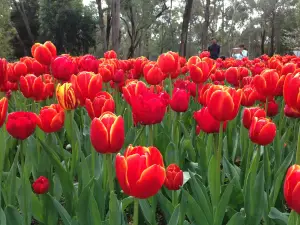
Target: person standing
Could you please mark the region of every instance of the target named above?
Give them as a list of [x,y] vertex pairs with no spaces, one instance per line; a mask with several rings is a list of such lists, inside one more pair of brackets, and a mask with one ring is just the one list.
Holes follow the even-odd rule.
[[212,40],[212,44],[208,47],[208,51],[210,52],[210,58],[215,59],[219,58],[220,51],[220,47],[217,43],[217,41],[214,37]]

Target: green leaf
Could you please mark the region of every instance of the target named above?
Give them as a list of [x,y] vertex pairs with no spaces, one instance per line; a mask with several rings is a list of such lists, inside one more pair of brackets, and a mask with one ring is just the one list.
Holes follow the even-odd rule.
[[296,225],[299,219],[298,217],[300,216],[294,211],[291,211],[291,212],[288,219],[288,225]]
[[74,203],[73,193],[74,191],[74,186],[71,178],[69,175],[69,174],[62,165],[57,155],[46,143],[41,140],[39,140],[40,143],[52,162],[55,168],[60,180],[64,194],[66,198],[67,209],[70,213],[72,210],[72,203]]
[[151,224],[152,220],[152,209],[147,199],[139,199],[139,204],[141,208],[143,214],[148,223]]
[[282,213],[278,210],[276,208],[272,207],[268,216],[270,216],[268,217],[272,219],[279,225],[287,225],[288,223],[288,215],[284,213]]
[[52,200],[54,205],[58,212],[62,220],[64,225],[72,225],[72,219],[71,217],[66,210],[57,200],[52,197],[53,196],[48,195]]
[[174,210],[174,208],[171,202],[160,192],[158,192],[157,196],[156,194],[159,204],[159,205],[161,209],[162,210],[166,220],[169,220]]
[[180,212],[180,204],[176,206],[170,220],[169,219],[168,225],[174,225],[178,224],[179,220]]
[[31,195],[32,203],[32,213],[34,218],[40,222],[44,223],[43,214],[43,207],[37,196],[38,195],[35,195],[32,191]]
[[94,197],[92,192],[90,190],[89,203],[89,211],[90,215],[89,216],[91,221],[90,224],[92,225],[97,224],[101,224],[101,218],[98,207],[97,203]]
[[197,180],[195,176],[195,175],[190,174],[191,178],[190,182],[193,196],[204,213],[206,219],[211,225],[213,222],[213,211],[211,203],[205,187],[202,183],[202,182]]
[[6,191],[8,194],[7,201],[7,205],[14,205],[15,198],[17,190],[17,185],[16,181],[17,177],[16,175],[17,169],[18,156],[19,156],[20,149],[18,147],[18,150],[15,156],[13,164],[9,172],[7,184],[6,189],[7,189]]
[[2,208],[0,206],[0,225],[6,225],[7,224],[6,219],[6,217],[4,212]]
[[124,211],[128,206],[134,202],[134,198],[132,196],[128,196],[130,197],[125,198],[121,201],[122,203],[122,210]]
[[5,208],[5,212],[7,225],[21,225],[23,220],[23,218],[17,209],[13,206],[10,205]]
[[211,158],[209,165],[208,174],[208,182],[211,198],[211,200],[213,207],[216,207],[218,203],[220,195],[220,172],[217,168],[217,166],[219,167],[217,160],[217,156],[215,155],[214,154]]
[[228,205],[233,188],[233,184],[235,179],[235,177],[227,186],[220,200],[217,208],[216,211],[214,218],[214,225],[222,225],[223,219],[225,215],[226,209],[226,208]]
[[196,224],[207,225],[211,225],[207,219],[204,212],[193,197],[189,194],[186,190],[182,189],[182,192],[187,200],[188,201],[187,206],[187,215],[190,221],[196,222],[194,223]]
[[111,191],[110,193],[109,210],[109,224],[111,225],[122,224],[122,212],[121,205],[117,198],[116,193],[115,195],[114,191]]
[[244,225],[245,223],[245,217],[241,214],[243,213],[237,212],[239,213],[234,214],[231,218],[227,224],[228,225]]
[[176,157],[175,154],[177,154],[176,149],[176,147],[174,143],[172,142],[170,142],[167,147],[166,150],[165,154],[165,158],[167,165],[171,164],[171,163],[175,162]]

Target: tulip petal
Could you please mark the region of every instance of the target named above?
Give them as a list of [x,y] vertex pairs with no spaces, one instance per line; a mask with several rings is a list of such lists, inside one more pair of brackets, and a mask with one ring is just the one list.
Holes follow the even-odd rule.
[[124,143],[125,137],[124,125],[124,121],[122,117],[120,115],[114,122],[111,127],[110,132],[110,148],[113,154],[114,153],[120,151]]
[[93,145],[96,151],[104,154],[109,152],[106,151],[109,149],[109,135],[106,128],[102,122],[98,118],[94,118],[91,124],[90,131],[90,136],[91,142]]
[[119,183],[122,189],[126,194],[130,195],[130,188],[129,183],[127,177],[128,170],[127,163],[124,156],[121,156],[119,153],[116,157],[115,165],[116,171],[116,176]]
[[136,184],[136,185],[132,191],[132,195],[135,197],[142,199],[148,198],[156,194],[161,188],[164,183],[166,175],[165,170],[164,168],[158,165],[152,165],[152,166],[143,171],[143,172],[140,178]]
[[142,155],[141,157],[139,154],[133,154],[126,158],[128,171],[127,175],[129,186],[130,184],[131,190],[135,186],[138,180],[139,180],[142,173],[147,167],[146,166],[146,156]]

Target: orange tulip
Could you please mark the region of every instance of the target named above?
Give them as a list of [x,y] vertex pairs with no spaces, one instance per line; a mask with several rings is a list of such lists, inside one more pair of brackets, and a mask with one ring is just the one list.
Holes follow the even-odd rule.
[[121,116],[117,116],[111,112],[105,112],[98,118],[93,118],[90,129],[90,136],[91,142],[96,151],[103,154],[116,153],[120,151],[124,143],[125,136],[124,129],[124,121]]
[[65,110],[71,110],[76,108],[78,103],[77,100],[74,89],[73,88],[71,83],[65,83],[63,84],[58,84],[57,88],[56,89],[56,96],[57,100],[61,107]]
[[141,199],[145,199],[155,195],[159,191],[163,185],[166,177],[166,173],[164,167],[163,159],[161,154],[159,150],[155,147],[145,147],[139,146],[133,147],[131,144],[126,150],[123,156],[119,154],[116,157],[115,167],[116,169],[116,176],[119,183],[121,187],[125,194]]
[[179,65],[179,57],[178,53],[170,52],[169,50],[169,52],[162,54],[158,57],[157,63],[163,73],[167,73],[166,74],[174,72],[178,69]]

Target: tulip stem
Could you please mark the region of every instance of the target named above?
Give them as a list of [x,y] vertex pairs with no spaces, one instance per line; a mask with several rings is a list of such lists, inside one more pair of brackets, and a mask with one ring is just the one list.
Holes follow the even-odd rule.
[[109,190],[110,192],[114,191],[114,186],[113,175],[112,171],[113,165],[112,159],[113,155],[111,154],[105,154],[107,165],[108,172],[109,186]]
[[74,115],[72,110],[67,110],[66,112],[67,116],[67,120],[69,120],[69,130],[70,128],[69,132],[67,127],[67,132],[69,140],[69,142],[71,145],[72,154],[71,169],[71,174],[72,180],[75,174],[75,168],[77,160],[78,154],[78,148],[76,146],[76,138],[77,137],[73,136],[73,117]]
[[[3,168],[4,160],[6,152],[6,146],[4,146],[4,148],[0,153],[0,193],[2,193],[2,180]],[[1,141],[3,141],[4,144],[5,142],[5,135],[6,133],[5,126],[2,126],[0,135]],[[1,203],[2,198],[0,196],[0,209],[1,207],[2,201]]]
[[134,212],[133,221],[133,225],[138,225],[139,211],[139,201],[136,197],[134,200]]
[[177,204],[177,193],[174,189],[174,191],[172,191],[172,203],[175,208]]
[[300,127],[299,125],[298,138],[297,146],[296,159],[296,164],[299,165],[300,165]]
[[268,97],[266,97],[265,110],[266,114],[268,114]]
[[148,141],[148,145],[150,146],[153,146],[154,141],[153,138],[153,125],[149,125],[149,132],[148,139],[149,137]]
[[26,152],[24,148],[24,141],[21,140],[20,143],[20,153],[21,151],[20,158],[22,171],[21,176],[22,183],[23,197],[23,207],[22,207],[24,211],[23,210],[24,217],[23,215],[24,221],[24,225],[28,225],[30,224],[28,218],[27,200],[27,194],[26,189],[27,191],[26,184],[26,176],[25,159],[25,152]]

